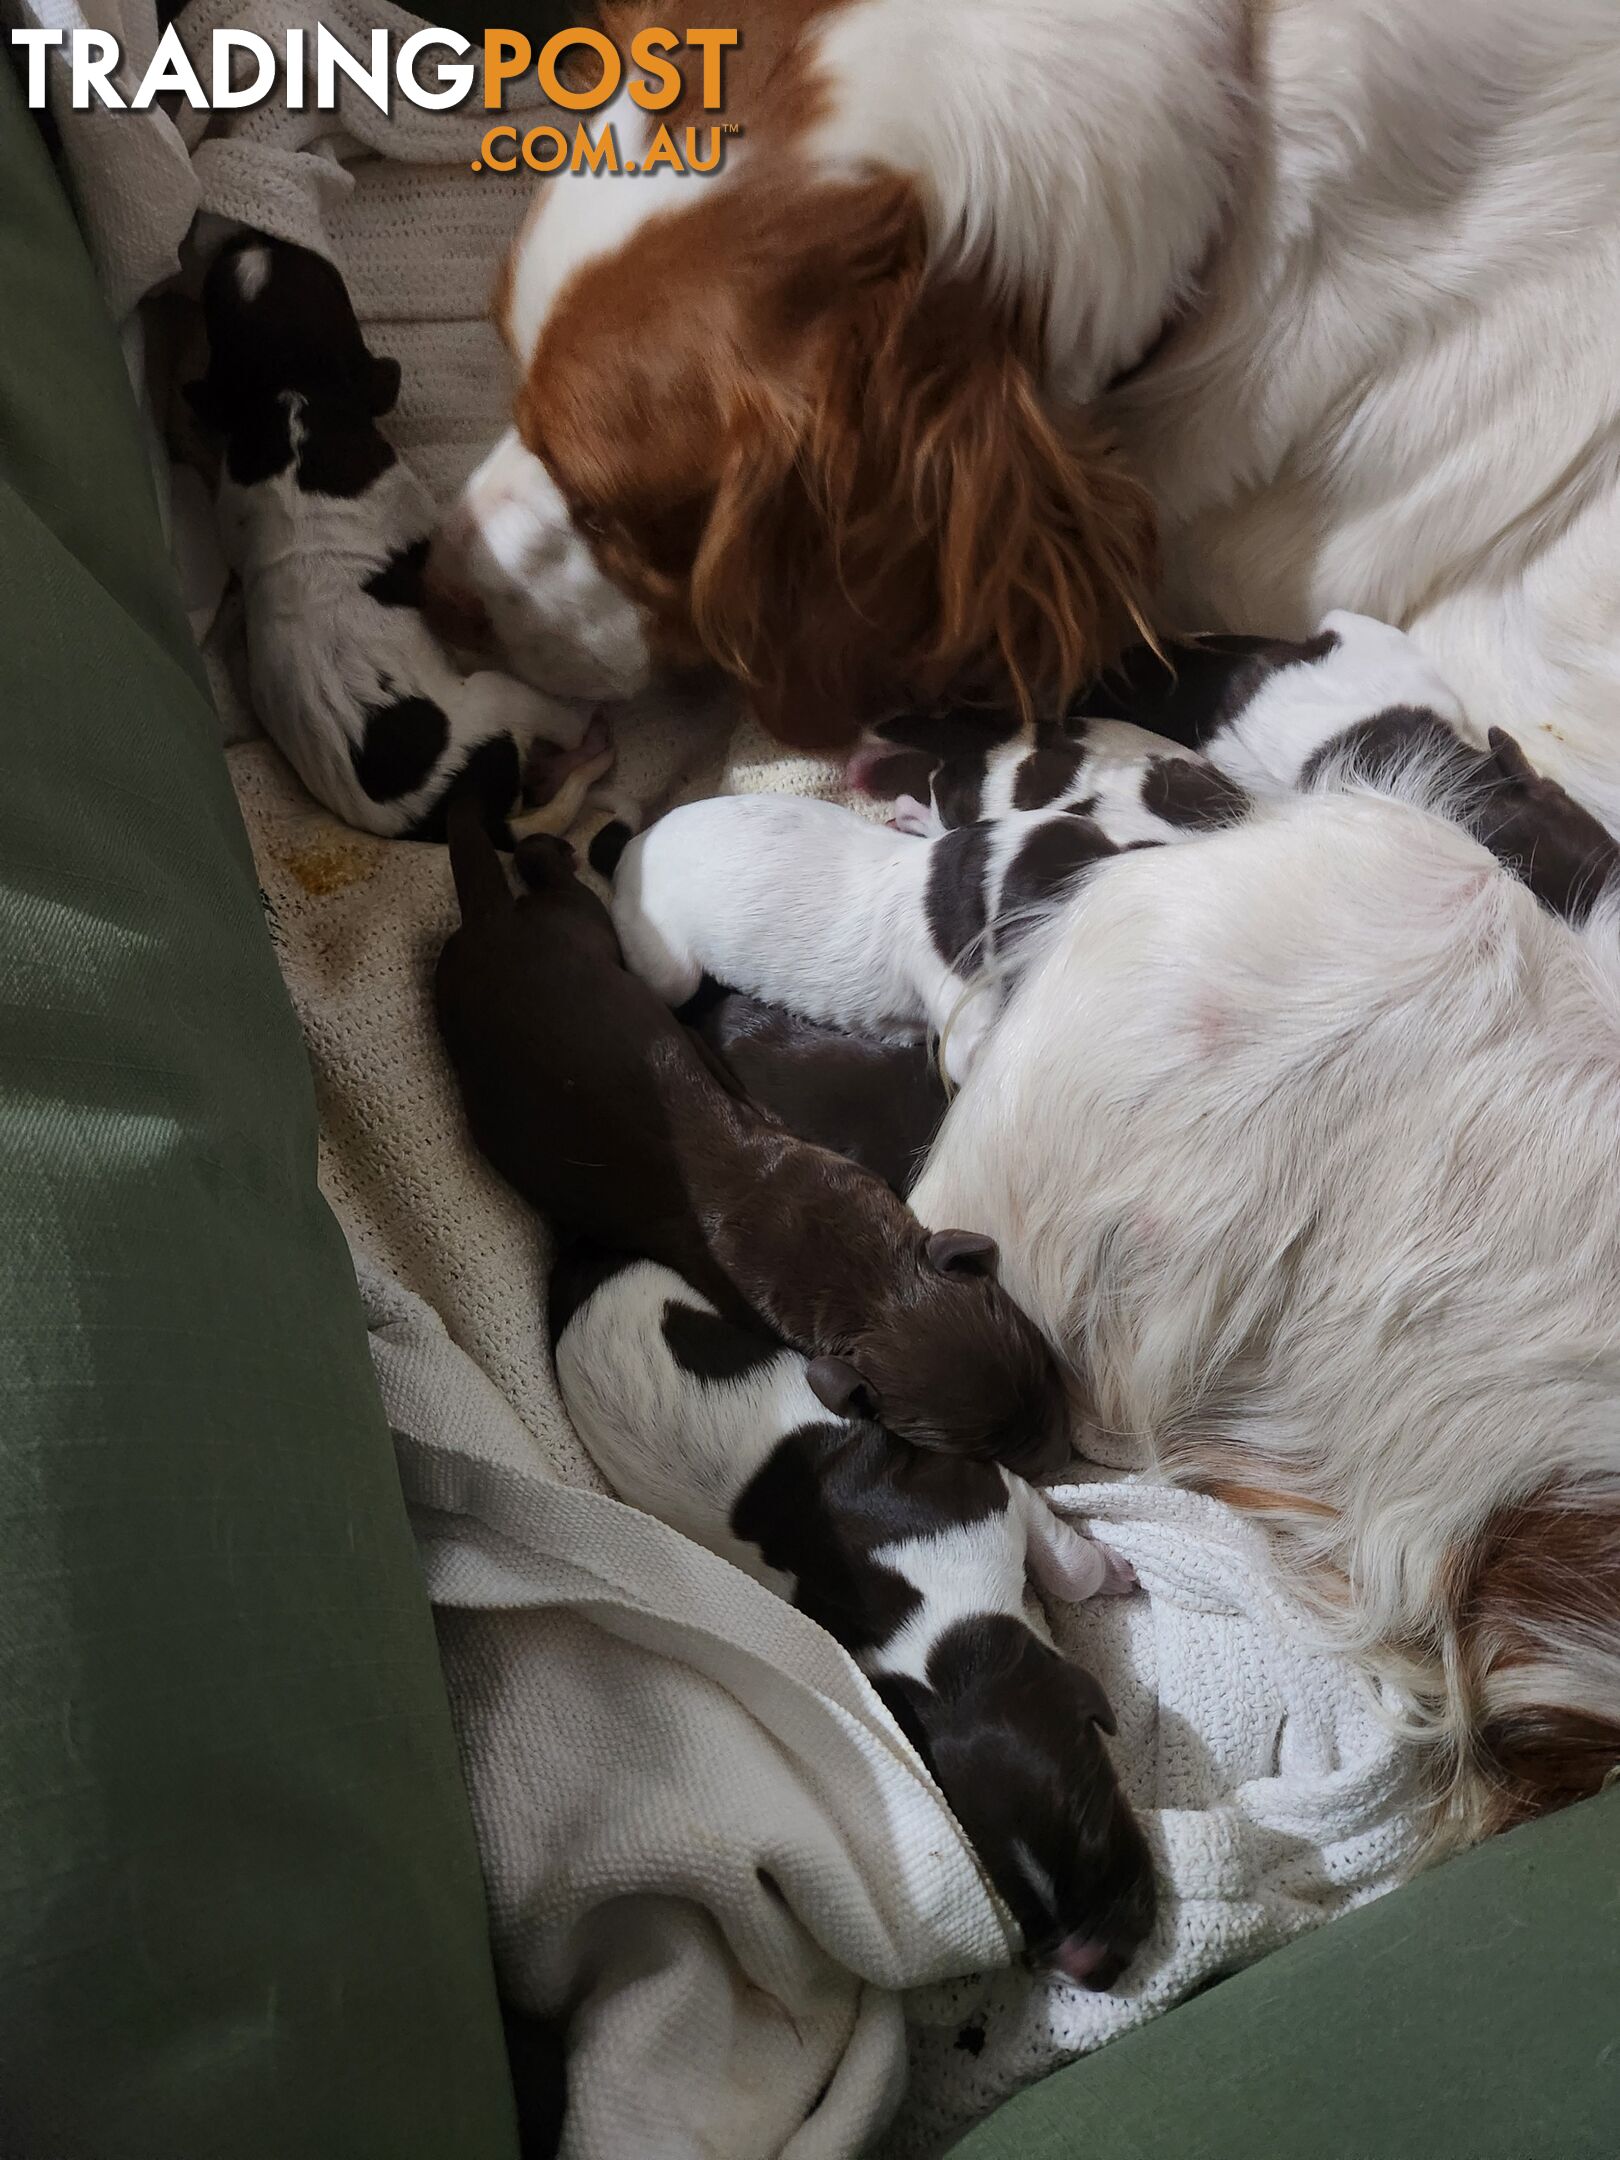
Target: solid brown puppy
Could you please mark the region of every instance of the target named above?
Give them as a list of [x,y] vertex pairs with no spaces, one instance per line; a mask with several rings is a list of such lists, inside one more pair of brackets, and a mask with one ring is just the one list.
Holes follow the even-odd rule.
[[491,1162],[559,1231],[669,1265],[731,1316],[755,1315],[810,1358],[809,1383],[834,1412],[872,1417],[919,1445],[991,1456],[1029,1475],[1049,1474],[1067,1458],[1066,1404],[1056,1365],[1036,1330],[994,1279],[995,1242],[966,1230],[927,1231],[883,1183],[836,1154],[796,1139],[740,1094],[657,996],[625,972],[607,911],[574,876],[571,849],[550,838],[524,842],[515,860],[530,891],[517,898],[475,814],[451,814],[451,857],[463,921],[439,956],[436,1011],[477,1144]]
[[903,1196],[946,1112],[946,1091],[924,1044],[885,1042],[824,1026],[795,1013],[732,990],[705,990],[682,1014],[754,1102],[804,1139],[848,1157]]

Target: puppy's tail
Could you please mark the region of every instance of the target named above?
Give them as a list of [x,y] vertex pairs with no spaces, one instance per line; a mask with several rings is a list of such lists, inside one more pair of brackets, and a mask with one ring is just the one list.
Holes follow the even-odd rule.
[[472,925],[512,908],[513,897],[503,862],[487,829],[484,806],[472,795],[461,795],[452,801],[447,812],[446,829],[453,878],[464,925]]

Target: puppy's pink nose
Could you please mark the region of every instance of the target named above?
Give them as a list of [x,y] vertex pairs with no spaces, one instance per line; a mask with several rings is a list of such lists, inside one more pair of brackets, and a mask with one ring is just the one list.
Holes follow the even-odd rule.
[[1051,1954],[1050,1963],[1052,1968],[1078,1984],[1094,1987],[1107,1986],[1104,1968],[1116,1962],[1116,1953],[1107,1942],[1075,1935],[1064,1939]]

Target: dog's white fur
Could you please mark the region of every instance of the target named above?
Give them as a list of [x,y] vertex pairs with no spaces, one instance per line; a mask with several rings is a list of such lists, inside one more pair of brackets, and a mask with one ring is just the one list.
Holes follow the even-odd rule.
[[557,486],[543,463],[525,448],[515,429],[508,429],[466,482],[461,495],[435,535],[428,580],[452,606],[483,611],[502,659],[524,680],[563,696],[623,701],[645,686],[651,669],[643,614],[599,569],[586,538],[573,527]]
[[1467,6],[1417,7],[1389,0],[1263,0],[1254,8],[1255,68],[1250,147],[1222,197],[1228,229],[1184,326],[1156,362],[1104,403],[1161,508],[1173,619],[1188,628],[1224,626],[1302,636],[1327,606],[1351,607],[1409,628],[1458,690],[1476,725],[1514,732],[1534,762],[1620,830],[1620,325],[1620,14],[1609,0],[1468,0]]
[[1148,349],[1173,305],[1188,293],[1219,228],[1230,173],[1242,153],[1250,103],[1240,75],[1244,9],[1218,0],[1005,0],[989,9],[972,0],[862,0],[831,12],[813,34],[818,70],[830,89],[827,112],[811,138],[810,158],[825,174],[858,175],[879,165],[911,174],[920,184],[936,264],[943,273],[981,271],[998,300],[1041,295],[1050,383],[1061,396],[1083,402]]
[[1491,1776],[1470,1751],[1482,1723],[1517,1706],[1554,1705],[1620,1724],[1620,1618],[1600,1629],[1579,1609],[1536,1616],[1536,1654],[1498,1667],[1462,1634],[1458,1610],[1470,1564],[1519,1503],[1544,1493],[1572,1515],[1620,1506],[1620,912],[1611,900],[1579,931],[1552,917],[1458,825],[1421,801],[1357,791],[1303,796],[1187,846],[1117,858],[1091,879],[1055,926],[952,1111],[911,1201],[925,1223],[970,1222],[999,1238],[1005,1283],[1087,1381],[1095,1423],[1183,1477],[1269,1496],[1262,1513],[1329,1635],[1398,1684],[1404,1717],[1431,1753],[1450,1834],[1470,1834],[1489,1813]]
[[[998,0],[864,0],[812,24],[827,99],[809,175],[896,168],[916,181],[941,268],[968,266],[1042,310],[1053,397],[1099,407],[1159,504],[1168,572],[1164,627],[1305,633],[1328,607],[1349,607],[1408,627],[1460,692],[1478,728],[1506,727],[1543,769],[1620,830],[1620,228],[1620,13],[1610,0],[1481,0],[1427,9],[1395,0]],[[549,184],[529,232],[541,261],[522,318],[530,347],[557,288],[551,226],[582,231],[600,256],[620,220],[680,209],[644,182],[588,175]],[[533,548],[567,516],[527,475],[524,516]],[[747,187],[753,167],[744,157],[696,187]],[[1173,332],[1134,374],[1162,324]],[[537,620],[555,603],[536,586]]]
[[[297,471],[303,424],[296,397],[291,418],[294,459],[279,473],[245,486],[222,469],[217,505],[222,548],[241,581],[254,708],[313,796],[353,826],[387,836],[402,834],[437,803],[473,748],[505,732],[522,752],[537,739],[575,750],[584,738],[588,715],[502,673],[486,670],[465,674],[452,663],[416,608],[384,605],[364,585],[400,549],[425,538],[434,523],[433,504],[419,478],[398,458],[358,496],[321,495],[299,487]],[[449,730],[445,748],[417,788],[379,802],[361,787],[350,753],[364,742],[366,710],[411,695],[429,699],[443,711]],[[566,829],[585,787],[607,759],[574,773],[555,802],[519,823],[526,831]],[[244,281],[256,260],[251,251],[242,258]]]
[[[584,1445],[616,1494],[742,1568],[783,1596],[792,1597],[795,1585],[764,1564],[756,1547],[734,1535],[729,1517],[739,1496],[784,1437],[802,1428],[838,1425],[805,1381],[805,1359],[790,1350],[732,1380],[700,1380],[675,1361],[661,1326],[670,1303],[711,1315],[715,1309],[678,1276],[654,1263],[638,1263],[611,1277],[582,1305],[558,1338],[555,1363],[563,1401]],[[1026,1573],[1053,1597],[1072,1600],[1133,1590],[1135,1574],[1119,1556],[1075,1531],[1028,1482],[1002,1470],[1009,1500],[1005,1511],[962,1527],[898,1540],[875,1551],[874,1562],[904,1575],[924,1599],[922,1608],[887,1641],[859,1658],[864,1670],[927,1681],[927,1654],[942,1633],[959,1619],[994,1612],[1022,1620]]]

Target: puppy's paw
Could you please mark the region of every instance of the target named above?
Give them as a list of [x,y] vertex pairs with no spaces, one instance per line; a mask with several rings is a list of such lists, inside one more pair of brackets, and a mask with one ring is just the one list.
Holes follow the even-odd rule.
[[1140,1589],[1140,1580],[1134,1567],[1125,1557],[1112,1548],[1094,1540],[1093,1549],[1102,1557],[1104,1568],[1102,1579],[1092,1594],[1098,1596],[1126,1596]]
[[1051,1510],[1038,1495],[1031,1495],[1026,1565],[1039,1588],[1049,1596],[1064,1602],[1081,1602],[1096,1596],[1125,1596],[1138,1587],[1138,1579],[1131,1564],[1111,1548],[1078,1532],[1071,1523]]
[[893,813],[888,822],[893,829],[904,834],[924,838],[936,837],[941,828],[930,806],[909,795],[902,795],[894,800]]
[[523,778],[524,805],[531,810],[550,806],[574,782],[570,794],[580,800],[586,787],[612,767],[614,752],[605,718],[599,712],[593,715],[576,745],[559,744],[537,737],[530,746]]

